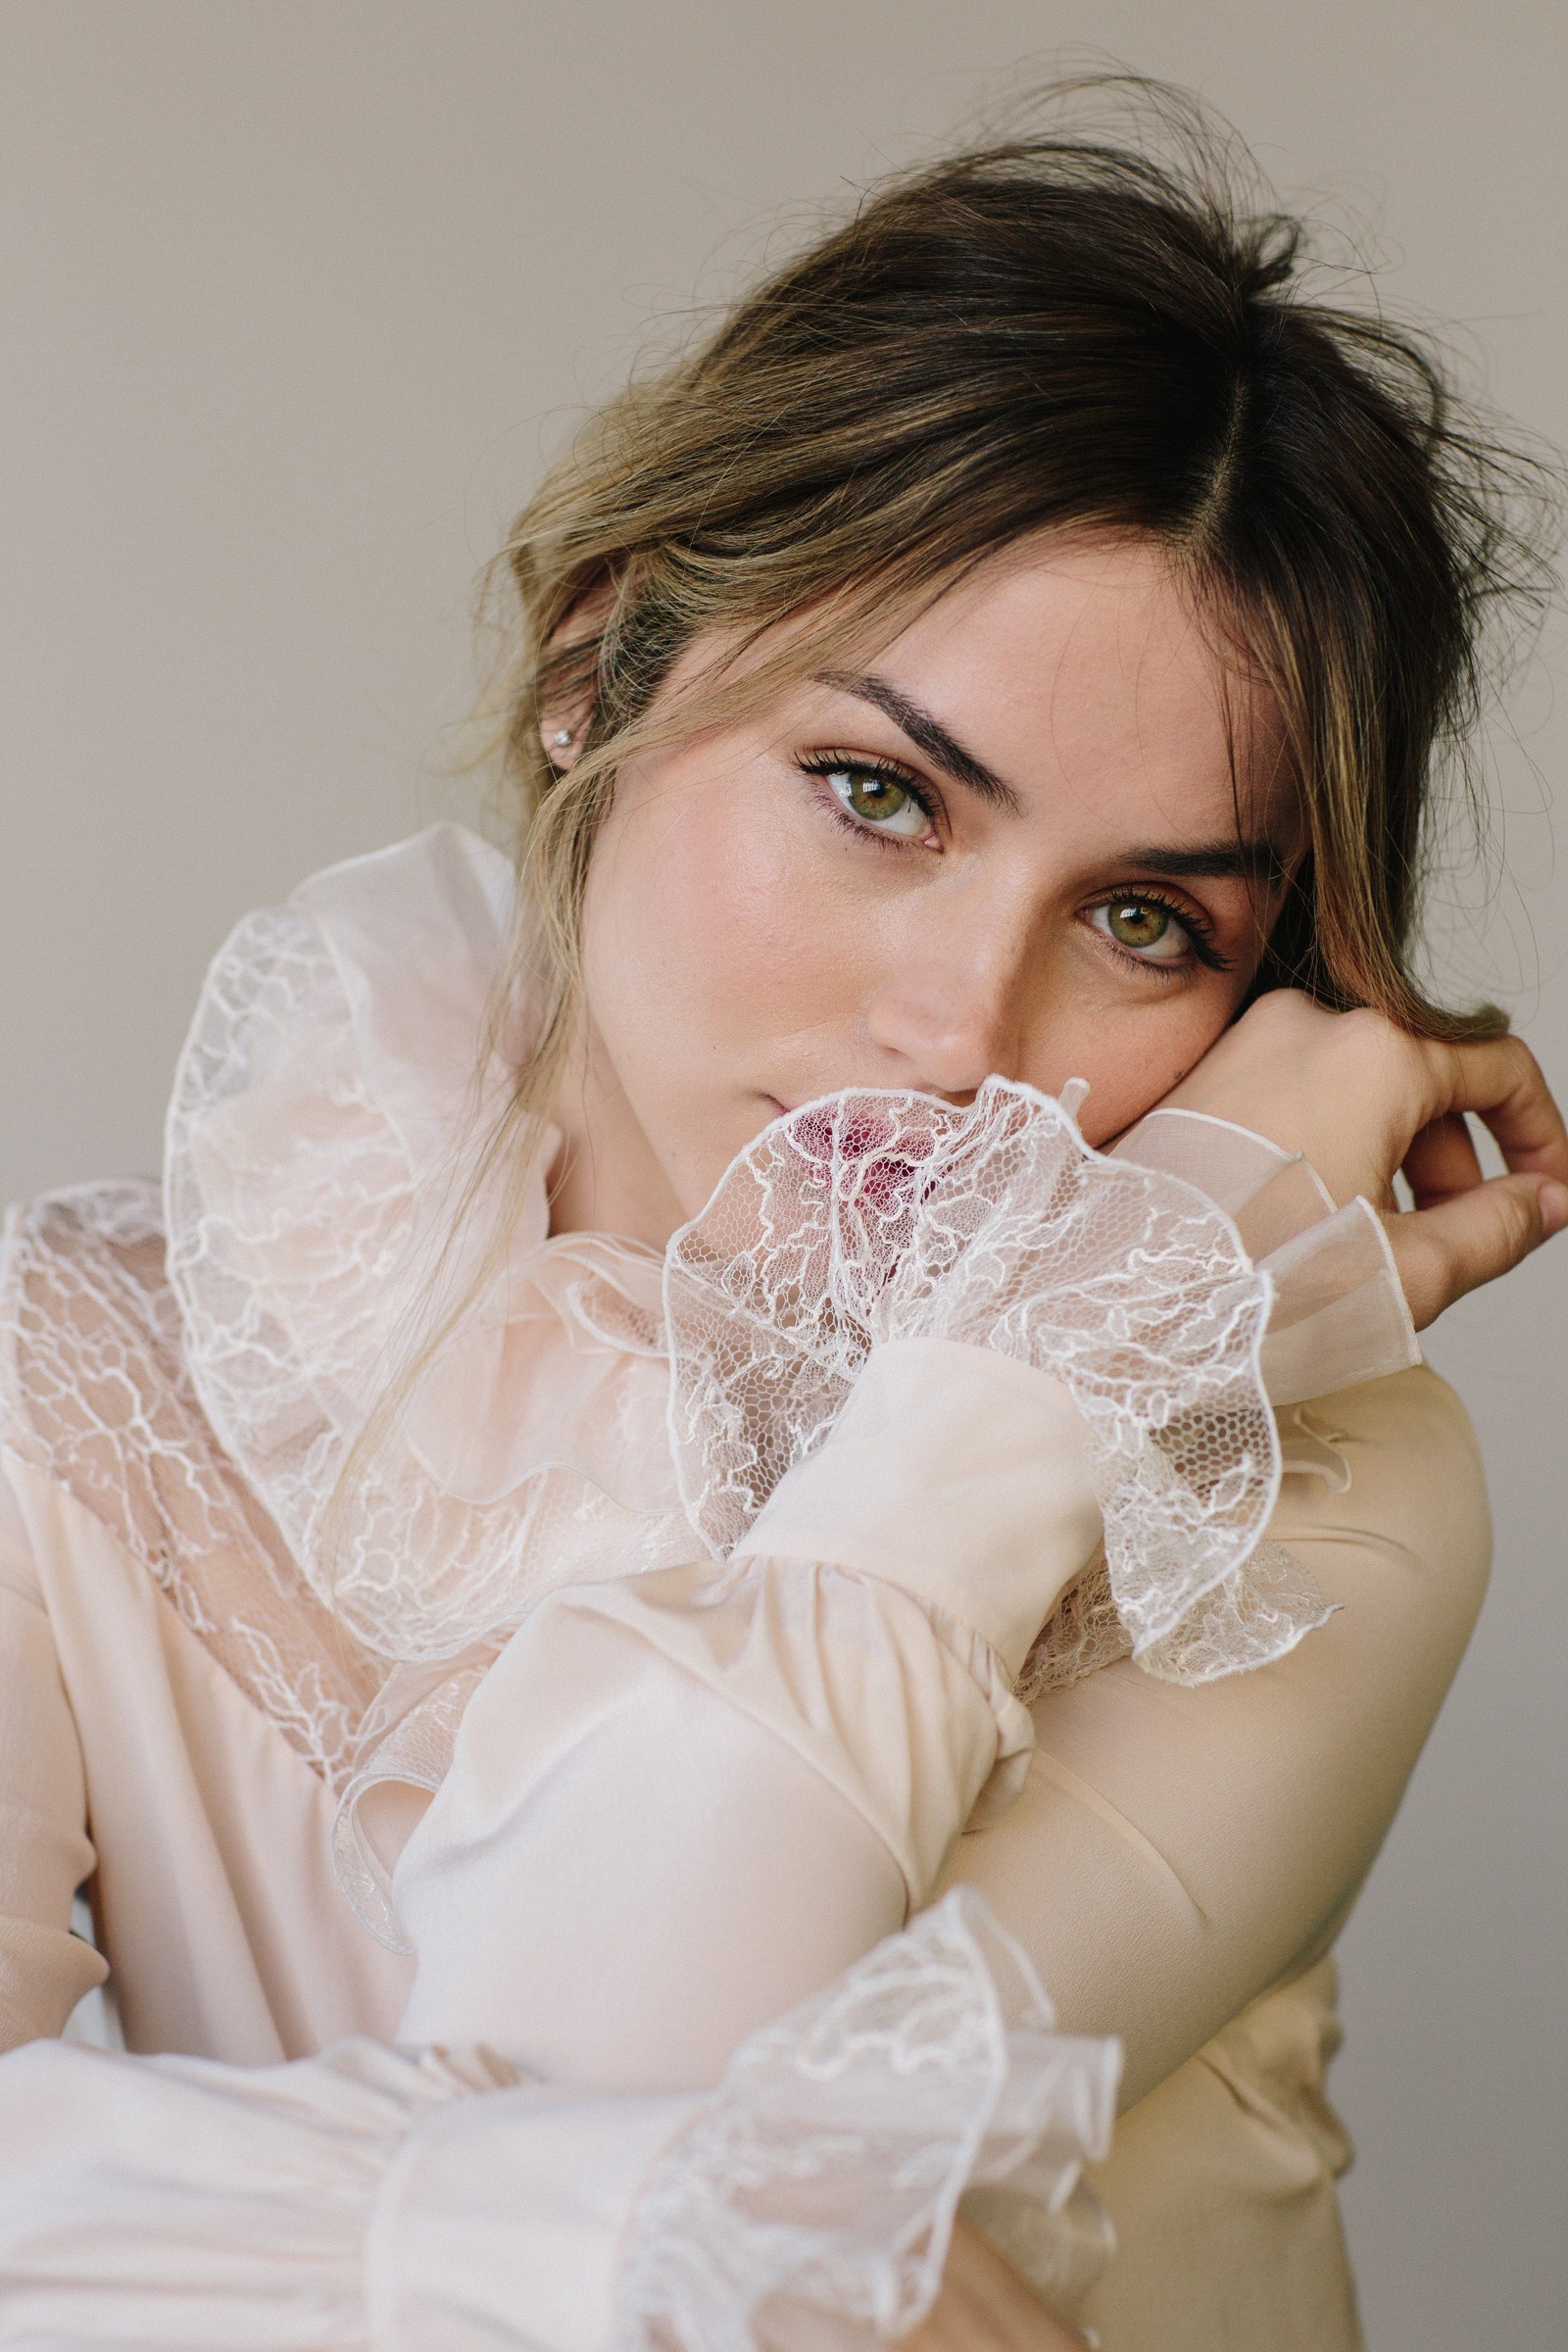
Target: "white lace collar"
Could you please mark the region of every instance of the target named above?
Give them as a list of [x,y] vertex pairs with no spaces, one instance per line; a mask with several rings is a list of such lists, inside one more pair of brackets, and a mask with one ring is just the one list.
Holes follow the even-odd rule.
[[372,1452],[336,1525],[327,1506],[370,1413],[440,1301],[464,1296],[500,1214],[500,1183],[478,1180],[481,1148],[527,1042],[527,1006],[503,1025],[497,1049],[480,1063],[494,990],[510,952],[515,891],[507,859],[476,837],[449,824],[311,878],[287,905],[247,917],[213,964],[181,1060],[167,1127],[166,1187],[170,1275],[181,1307],[191,1375],[212,1425],[270,1509],[309,1581],[374,1651],[400,1659],[449,1655],[514,1618],[536,1582],[615,1546],[631,1566],[691,1550],[664,1432],[666,1387],[657,1253],[606,1236],[548,1237],[543,1174],[534,1182],[497,1271],[429,1367],[400,1423]]

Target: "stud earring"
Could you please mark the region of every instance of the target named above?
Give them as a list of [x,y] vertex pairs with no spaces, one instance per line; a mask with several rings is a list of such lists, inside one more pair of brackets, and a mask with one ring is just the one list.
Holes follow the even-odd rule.
[[573,740],[572,731],[567,728],[557,731],[553,739],[556,748],[568,748]]

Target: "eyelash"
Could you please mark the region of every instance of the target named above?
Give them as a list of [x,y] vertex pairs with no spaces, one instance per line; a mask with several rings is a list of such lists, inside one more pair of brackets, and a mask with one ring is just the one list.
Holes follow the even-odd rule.
[[[1208,920],[1187,905],[1178,905],[1157,890],[1133,887],[1095,902],[1096,907],[1129,902],[1159,908],[1170,916],[1186,936],[1196,959],[1209,970],[1224,972],[1233,969],[1231,959],[1221,955],[1214,944],[1214,932]],[[1105,944],[1122,958],[1141,969],[1153,970],[1171,978],[1178,975],[1181,967],[1137,956],[1104,933]]]
[[[943,808],[936,795],[911,771],[886,757],[870,758],[830,750],[804,756],[796,763],[802,773],[820,778],[848,770],[897,785],[920,809],[933,827],[938,827]],[[870,841],[880,849],[898,852],[922,846],[906,836],[899,837],[855,817],[831,795],[824,795],[828,814],[857,841]]]
[[[933,827],[940,821],[941,806],[935,794],[914,773],[896,760],[829,750],[801,757],[797,764],[802,773],[821,778],[849,769],[896,784],[919,808]],[[1155,889],[1130,889],[1095,903],[1098,906],[1113,903],[1115,898],[1127,898],[1162,909],[1182,929],[1199,963],[1217,972],[1230,971],[1233,963],[1216,950],[1212,926],[1197,909],[1178,904]],[[920,845],[855,818],[834,796],[824,796],[828,815],[855,839],[894,853]],[[1141,969],[1161,971],[1160,964],[1137,956],[1107,938],[1106,944],[1126,961]],[[1175,977],[1180,967],[1164,966],[1166,976]]]

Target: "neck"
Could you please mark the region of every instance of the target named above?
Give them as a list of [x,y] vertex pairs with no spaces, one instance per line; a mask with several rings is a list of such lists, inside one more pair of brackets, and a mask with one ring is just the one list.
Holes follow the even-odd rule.
[[662,1250],[685,1214],[624,1093],[615,1078],[590,1023],[567,1063],[553,1116],[563,1140],[549,1175],[550,1230],[553,1235],[580,1232],[610,1233]]

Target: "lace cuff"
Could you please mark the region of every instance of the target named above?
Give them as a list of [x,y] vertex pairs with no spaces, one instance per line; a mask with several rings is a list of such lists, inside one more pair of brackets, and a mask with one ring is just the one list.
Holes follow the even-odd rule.
[[1121,2062],[1119,2043],[1056,2034],[1052,2010],[1027,1960],[972,1890],[959,1888],[876,1948],[834,1985],[742,2045],[716,2098],[682,2131],[658,2162],[633,2213],[619,2283],[619,2340],[629,2352],[740,2352],[762,2339],[782,2352],[820,2341],[826,2317],[836,2344],[867,2346],[912,2328],[935,2300],[959,2201],[1064,2316],[1093,2284],[1112,2247],[1108,2219],[1080,2181],[1083,2165],[1108,2153]]
[[995,1350],[1055,1377],[1070,1394],[1086,1428],[1086,1461],[1103,1515],[1106,1565],[1117,1617],[1138,1656],[1157,1650],[1206,1610],[1255,1550],[1278,1492],[1280,1448],[1258,1363],[1270,1295],[1229,1215],[1181,1178],[1091,1152],[1063,1106],[1026,1088],[989,1079],[966,1109],[914,1094],[843,1093],[778,1120],[733,1164],[702,1215],[673,1239],[666,1258],[665,1301],[672,1359],[671,1434],[690,1516],[718,1554],[738,1544],[783,1474],[820,1447],[873,1348],[890,1342],[943,1340]]
[[[1294,1405],[1419,1364],[1420,1350],[1383,1222],[1362,1198],[1339,1210],[1308,1161],[1231,1122],[1182,1109],[1155,1109],[1129,1131],[1106,1156],[1163,1172],[1195,1187],[1228,1216],[1271,1290],[1270,1311],[1257,1364],[1270,1404],[1286,1414],[1284,1468],[1313,1470],[1342,1492],[1349,1475],[1340,1454],[1301,1426]],[[1195,1686],[1281,1657],[1333,1613],[1310,1572],[1278,1544],[1264,1543],[1169,1635],[1139,1652],[1139,1664],[1155,1677]],[[1132,1646],[1102,1562],[1069,1592],[1035,1643],[1017,1684],[1026,1702],[1127,1655]]]
[[1014,1679],[1040,1625],[1099,1545],[1102,1518],[1087,1466],[1086,1427],[1064,1384],[991,1349],[937,1340],[902,1340],[875,1348],[822,1446],[789,1472],[732,1553],[780,1556],[836,1565],[882,1578],[980,1633]]
[[1339,1209],[1309,1162],[1247,1129],[1206,1114],[1174,1108],[1152,1111],[1120,1140],[1107,1156],[1170,1174],[1198,1189],[1230,1216],[1247,1250],[1271,1287],[1272,1302],[1258,1361],[1273,1406],[1282,1408],[1411,1367],[1421,1361],[1417,1339],[1383,1222],[1362,1197]]
[[366,2246],[371,2339],[391,2352],[480,2352],[527,2324],[528,2342],[548,2352],[751,2352],[760,2340],[781,2352],[821,2342],[824,2318],[838,2345],[867,2347],[915,2324],[936,2297],[958,2202],[1055,2309],[1068,2313],[1097,2278],[1113,2246],[1107,2217],[1079,2180],[1084,2164],[1108,2153],[1121,2060],[1117,2042],[1061,2035],[1030,1965],[971,1889],[957,1889],[849,1970],[834,1985],[742,2043],[714,2095],[616,2096],[536,2086],[457,2102],[423,2122],[386,2178]]
[[1089,2286],[1109,2249],[1108,2225],[1078,2182],[1081,2165],[1107,2152],[1121,2061],[1118,2043],[1060,2036],[1029,1965],[972,1891],[961,1889],[874,1949],[827,1990],[741,2044],[716,2094],[620,2095],[525,2082],[484,2053],[399,2049],[360,2038],[294,2065],[253,2070],[180,2058],[129,2059],[39,2041],[0,2062],[0,2336],[6,2343],[255,2347],[262,2352],[486,2352],[502,2342],[564,2352],[752,2352],[751,2321],[800,2315],[840,2321],[846,2345],[913,2324],[935,2295],[959,2196],[976,2194],[975,2218],[1061,2309]]

